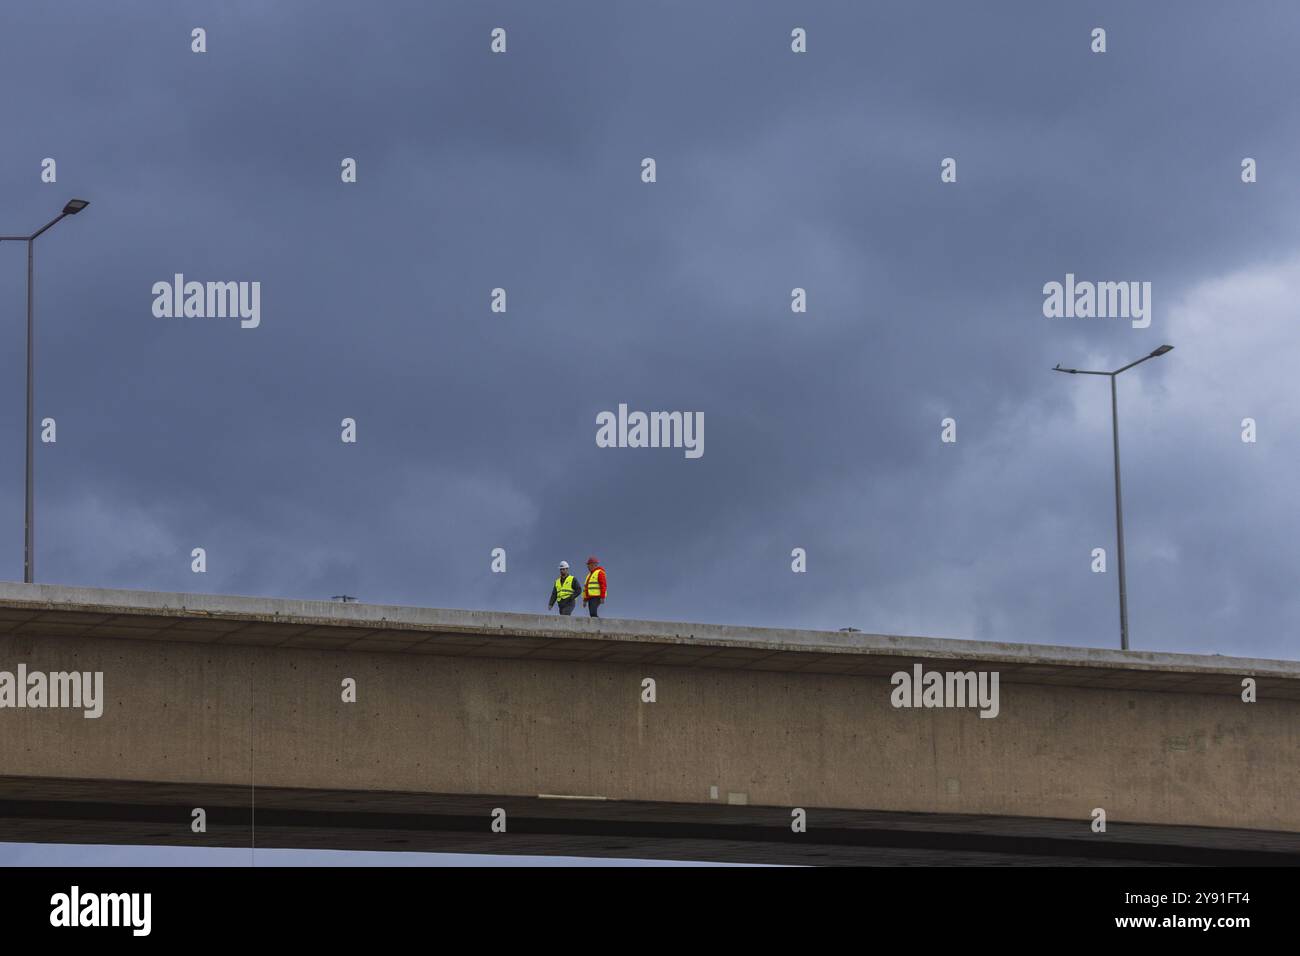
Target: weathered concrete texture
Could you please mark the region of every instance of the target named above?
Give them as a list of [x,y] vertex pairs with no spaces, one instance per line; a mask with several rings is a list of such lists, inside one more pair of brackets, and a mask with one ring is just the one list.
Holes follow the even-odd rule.
[[[1111,821],[1300,831],[1300,667],[1292,663],[887,637],[504,615],[0,585],[0,669],[104,671],[107,703],[98,721],[67,711],[0,710],[0,775],[439,794],[576,795],[622,800],[977,814],[1086,821],[1101,806]],[[974,709],[894,709],[888,674],[917,662],[939,669],[1005,669],[999,717],[983,720]],[[1240,701],[1241,676],[1259,677],[1259,703]],[[341,702],[342,679],[357,680],[358,703]],[[643,678],[657,681],[657,703],[641,703]],[[300,646],[315,639],[345,650]],[[411,636],[396,647],[391,633]]]

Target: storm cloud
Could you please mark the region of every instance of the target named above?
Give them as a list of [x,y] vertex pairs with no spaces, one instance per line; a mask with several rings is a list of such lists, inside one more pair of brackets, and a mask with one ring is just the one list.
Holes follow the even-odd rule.
[[[1114,369],[1169,341],[1176,351],[1119,377],[1130,615],[1134,648],[1295,658],[1300,517],[1293,490],[1300,425],[1293,381],[1300,260],[1295,4],[794,3],[202,3],[18,5],[0,35],[1,235],[36,229],[74,195],[92,206],[37,240],[38,416],[57,419],[58,443],[38,446],[37,580],[71,584],[543,611],[557,561],[604,560],[613,616],[1102,646],[1118,644],[1109,399],[1104,379],[1053,374],[1052,365]],[[0,242],[0,578],[21,579],[24,251]],[[1151,283],[1151,323],[1043,316],[1043,285],[1066,277]],[[620,406],[702,414],[708,451],[597,447],[597,415]],[[152,286],[179,273],[199,281],[260,283],[260,321],[154,316]],[[492,55],[489,32],[507,28],[508,53]],[[808,30],[808,53],[790,52],[794,26]],[[207,574],[190,572],[193,547],[208,551]],[[508,573],[490,572],[492,548],[507,550]],[[207,53],[190,52],[193,27],[207,29]],[[1258,161],[1258,183],[1241,182],[1242,158]],[[39,181],[44,158],[57,159],[58,183]],[[342,419],[357,420],[357,444],[340,442]],[[1107,53],[1089,50],[1095,26],[1107,29]],[[357,160],[357,183],[340,182],[343,158]],[[492,289],[508,290],[507,312],[490,311]],[[941,160],[956,159],[957,182],[940,182]],[[790,311],[793,288],[807,290],[807,313]],[[956,419],[957,442],[940,442],[942,419]],[[791,573],[793,548],[806,549],[807,573]],[[1097,547],[1110,554],[1107,574],[1090,570]],[[643,158],[656,159],[657,182],[641,182]],[[1246,417],[1258,421],[1258,442],[1241,442]]]

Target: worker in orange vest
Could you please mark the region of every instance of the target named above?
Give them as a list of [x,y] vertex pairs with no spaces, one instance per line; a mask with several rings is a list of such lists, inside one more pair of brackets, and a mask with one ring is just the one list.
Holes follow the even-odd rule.
[[598,617],[598,609],[607,597],[607,584],[605,570],[600,566],[597,558],[593,556],[587,560],[588,574],[584,584],[583,593],[583,603],[587,606],[590,617]]

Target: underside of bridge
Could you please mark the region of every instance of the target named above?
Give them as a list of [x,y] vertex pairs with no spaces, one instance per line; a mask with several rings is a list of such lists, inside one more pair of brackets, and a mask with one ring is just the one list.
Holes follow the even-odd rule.
[[[569,798],[327,791],[16,778],[0,778],[0,842],[30,842],[502,854],[799,865],[1181,865],[1300,866],[1300,833],[1128,824],[1112,824],[1103,835],[1092,830],[1088,822],[1026,818],[822,809],[809,811],[805,833],[791,830],[789,808],[585,800]],[[205,809],[205,832],[197,835],[188,827],[196,806]],[[506,832],[491,832],[492,813],[504,809]]]

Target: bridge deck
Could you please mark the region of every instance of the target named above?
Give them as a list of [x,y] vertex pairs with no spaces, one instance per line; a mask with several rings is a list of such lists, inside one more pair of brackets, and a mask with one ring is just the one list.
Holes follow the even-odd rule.
[[919,661],[938,670],[995,666],[1004,682],[1239,695],[1246,675],[1266,682],[1269,696],[1300,700],[1300,662],[1032,644],[969,641],[921,637],[541,615],[194,594],[181,594],[0,583],[0,635],[106,638],[454,656],[690,666],[748,670],[880,676]]

